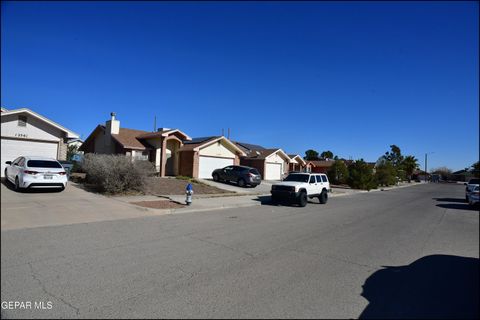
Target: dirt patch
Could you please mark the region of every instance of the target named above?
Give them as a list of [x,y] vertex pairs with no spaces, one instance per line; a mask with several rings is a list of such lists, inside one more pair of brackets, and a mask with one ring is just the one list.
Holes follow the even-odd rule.
[[129,202],[132,204],[144,207],[158,209],[171,209],[182,208],[186,206],[186,205],[179,204],[175,202],[167,200],[157,200],[155,201],[149,201]]
[[193,188],[194,194],[216,194],[231,193],[231,191],[221,189],[201,183],[196,182],[192,182],[185,180],[173,178],[168,178],[152,177],[147,179],[145,193],[155,195],[181,195],[185,194],[185,189],[188,183],[191,183]]

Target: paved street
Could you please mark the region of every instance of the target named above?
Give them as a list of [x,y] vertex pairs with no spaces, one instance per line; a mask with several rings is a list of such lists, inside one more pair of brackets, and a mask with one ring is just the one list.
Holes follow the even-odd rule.
[[[356,318],[387,317],[478,318],[479,213],[463,203],[464,185],[428,184],[393,190],[347,195],[330,199],[326,206],[311,202],[305,208],[268,205],[215,211],[139,217],[129,219],[1,231],[1,274],[2,318]],[[10,310],[4,308],[4,301],[32,302],[32,309]],[[33,308],[34,302],[51,302],[51,309],[40,310]]]

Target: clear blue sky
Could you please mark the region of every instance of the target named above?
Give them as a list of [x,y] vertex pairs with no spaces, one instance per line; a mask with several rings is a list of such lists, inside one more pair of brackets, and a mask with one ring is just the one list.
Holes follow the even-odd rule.
[[65,126],[86,138],[96,126],[108,119],[111,111],[115,111],[122,127],[152,130],[155,114],[158,127],[178,128],[193,137],[221,134],[222,128],[231,128],[231,139],[283,149],[289,153],[304,154],[306,149],[330,150],[341,157],[374,161],[396,143],[404,154],[416,155],[423,167],[425,153],[429,151],[429,168],[443,166],[458,170],[471,165],[479,156],[479,8],[477,2],[228,2],[179,3],[159,2],[2,2],[1,65],[1,106],[8,108],[27,107]]

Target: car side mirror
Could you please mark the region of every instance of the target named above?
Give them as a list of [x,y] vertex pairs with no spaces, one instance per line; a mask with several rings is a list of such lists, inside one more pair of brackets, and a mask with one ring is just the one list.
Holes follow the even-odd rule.
[[6,161],[5,163],[9,165],[13,164],[12,163],[11,161]]

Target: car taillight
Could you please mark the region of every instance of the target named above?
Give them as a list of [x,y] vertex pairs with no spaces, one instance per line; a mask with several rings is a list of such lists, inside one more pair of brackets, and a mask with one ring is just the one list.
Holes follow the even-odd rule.
[[62,175],[66,175],[66,172],[58,172],[58,174]]
[[35,171],[25,170],[23,172],[26,174],[28,174],[34,175],[40,172]]
[[252,173],[250,172],[249,171],[248,176],[252,177],[256,176]]

